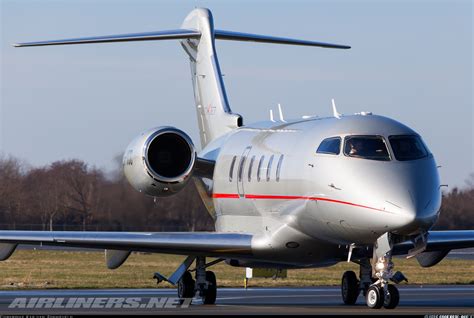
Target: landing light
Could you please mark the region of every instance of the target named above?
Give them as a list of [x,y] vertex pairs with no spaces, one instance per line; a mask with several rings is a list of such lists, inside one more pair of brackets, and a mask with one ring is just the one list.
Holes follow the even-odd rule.
[[384,269],[385,267],[385,262],[377,262],[376,266],[375,266],[378,271],[380,271]]

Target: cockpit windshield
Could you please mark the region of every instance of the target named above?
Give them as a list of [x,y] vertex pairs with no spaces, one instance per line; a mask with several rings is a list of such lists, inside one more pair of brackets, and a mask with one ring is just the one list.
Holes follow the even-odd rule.
[[345,138],[344,153],[346,156],[373,160],[387,161],[391,160],[388,152],[387,147],[383,138],[379,136],[349,136]]
[[428,151],[419,137],[415,135],[402,135],[398,136],[390,136],[389,139],[392,149],[396,159],[400,161],[404,161],[420,159],[428,156]]

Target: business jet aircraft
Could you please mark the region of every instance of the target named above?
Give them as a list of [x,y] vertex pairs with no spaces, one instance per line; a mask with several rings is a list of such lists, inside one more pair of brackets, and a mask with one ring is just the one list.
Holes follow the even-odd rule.
[[[120,267],[132,251],[140,251],[186,255],[186,259],[169,278],[155,272],[158,281],[165,280],[178,287],[178,297],[194,297],[197,292],[205,304],[213,304],[216,299],[216,276],[208,267],[223,261],[232,266],[289,269],[330,266],[342,261],[351,261],[360,265],[359,277],[352,271],[344,272],[341,285],[342,297],[345,304],[354,304],[361,292],[365,295],[367,304],[370,308],[396,308],[400,295],[394,284],[406,279],[401,272],[394,273],[393,256],[405,254],[416,257],[421,266],[428,267],[439,263],[450,250],[474,246],[474,231],[430,231],[439,216],[441,193],[438,172],[434,158],[421,138],[414,130],[392,119],[367,113],[343,116],[338,113],[334,105],[334,116],[329,118],[312,117],[286,122],[280,111],[280,118],[244,126],[241,116],[232,112],[227,98],[214,44],[216,39],[349,49],[349,46],[219,30],[214,28],[212,15],[208,9],[198,8],[189,13],[180,29],[175,30],[15,44],[19,47],[53,45],[178,39],[189,58],[202,150],[198,153],[191,138],[181,130],[167,125],[142,132],[128,147],[122,159],[125,175],[134,188],[147,195],[158,197],[174,195],[190,182],[196,186],[208,211],[215,221],[216,232],[198,232],[186,233],[0,231],[0,260],[8,259],[18,244],[38,244],[105,249],[107,266],[112,269]],[[217,258],[207,263],[208,257]]]

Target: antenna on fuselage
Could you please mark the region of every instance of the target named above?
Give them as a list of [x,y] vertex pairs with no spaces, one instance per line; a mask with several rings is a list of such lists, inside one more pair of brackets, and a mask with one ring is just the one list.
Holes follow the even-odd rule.
[[275,122],[273,114],[273,110],[271,108],[270,111],[270,120],[271,122]]
[[286,122],[284,119],[282,110],[281,105],[279,102],[278,105],[279,113],[280,121],[285,122]]
[[333,99],[332,98],[332,102],[333,116],[338,119],[342,118],[341,117],[341,116],[340,112],[339,114],[336,108],[335,100]]

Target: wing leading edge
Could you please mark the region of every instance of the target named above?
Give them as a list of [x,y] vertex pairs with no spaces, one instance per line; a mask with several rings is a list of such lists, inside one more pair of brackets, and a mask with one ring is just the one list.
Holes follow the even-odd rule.
[[131,232],[78,232],[70,231],[66,232],[56,231],[0,231],[0,260],[5,260],[12,254],[17,244],[48,245],[57,246],[130,251],[138,251],[184,255],[199,255],[216,257],[252,256],[251,244],[253,235],[232,233],[202,232],[159,232],[153,233]]

